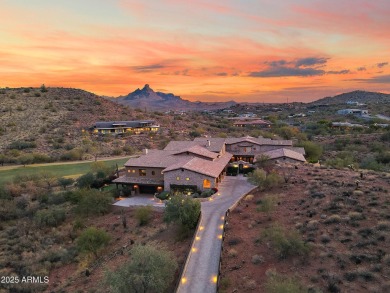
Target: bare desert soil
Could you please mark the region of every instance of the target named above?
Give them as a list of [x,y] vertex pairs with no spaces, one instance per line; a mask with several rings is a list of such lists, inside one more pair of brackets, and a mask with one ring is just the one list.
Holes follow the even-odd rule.
[[[220,284],[220,292],[267,292],[266,287],[267,276],[277,273],[285,277],[293,277],[304,286],[303,292],[390,292],[390,193],[390,174],[365,171],[362,179],[360,171],[329,169],[307,165],[285,172],[288,182],[271,191],[255,192],[253,199],[242,200],[239,206],[230,213],[223,244],[222,264]],[[289,233],[295,229],[309,247],[310,251],[307,256],[294,255],[280,258],[271,242],[261,233],[276,222]],[[265,198],[272,196],[276,199],[273,211],[267,213],[259,210]]]
[[[111,242],[108,248],[100,253],[100,257],[96,260],[91,261],[85,258],[80,258],[78,263],[74,263],[56,268],[50,272],[50,284],[46,291],[47,292],[109,292],[109,289],[103,283],[105,271],[110,271],[116,269],[130,259],[128,252],[134,245],[141,244],[149,244],[153,243],[157,245],[165,248],[173,252],[177,259],[179,268],[176,273],[175,280],[172,284],[168,292],[173,292],[181,269],[186,259],[187,254],[190,248],[191,238],[183,240],[177,241],[177,232],[175,226],[167,226],[163,221],[163,215],[162,211],[154,210],[151,222],[144,226],[139,226],[138,221],[134,218],[135,209],[125,209],[125,214],[127,221],[127,228],[123,229],[121,218],[121,208],[115,206],[110,214],[92,219],[87,222],[85,226],[93,226],[107,231],[111,237]],[[87,277],[85,273],[87,268],[91,274]]]

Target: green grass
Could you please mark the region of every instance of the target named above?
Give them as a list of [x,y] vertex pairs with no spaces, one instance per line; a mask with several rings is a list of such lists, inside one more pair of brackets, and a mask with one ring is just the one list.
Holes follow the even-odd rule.
[[[3,185],[7,182],[12,181],[15,176],[20,175],[29,175],[36,174],[43,171],[53,174],[58,177],[77,177],[81,175],[85,174],[91,171],[91,164],[94,162],[85,162],[72,164],[67,163],[61,164],[49,164],[43,165],[41,164],[36,166],[32,165],[26,166],[27,167],[19,166],[11,169],[9,168],[0,169],[0,185]],[[126,157],[121,159],[117,159],[104,161],[108,166],[118,164],[120,169],[128,159]]]

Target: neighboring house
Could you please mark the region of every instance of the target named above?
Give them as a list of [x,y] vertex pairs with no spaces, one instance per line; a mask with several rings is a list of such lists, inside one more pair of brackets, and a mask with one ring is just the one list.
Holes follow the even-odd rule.
[[252,127],[265,128],[269,128],[271,125],[271,123],[267,121],[259,119],[255,119],[257,120],[242,120],[234,122],[234,126],[239,127]]
[[340,109],[342,110],[338,110],[337,113],[343,115],[353,114],[354,115],[368,115],[368,110],[360,109]]
[[[281,148],[281,149],[272,150],[267,152],[265,152],[262,154],[270,160],[276,163],[282,163],[280,162],[287,163],[294,163],[292,164],[306,162],[304,155],[302,153],[289,149],[285,148]],[[255,161],[256,163],[256,159],[255,157]]]
[[358,101],[348,101],[345,103],[349,105],[360,106],[364,106],[367,104],[356,102]]
[[126,174],[112,181],[117,184],[128,185],[134,193],[150,193],[161,192],[162,190],[187,192],[202,191],[206,189],[217,187],[225,175],[229,164],[238,167],[240,172],[245,167],[251,166],[257,155],[265,154],[273,160],[281,160],[296,163],[305,162],[304,156],[305,152],[303,148],[293,148],[291,140],[272,140],[261,137],[257,138],[252,137],[232,138],[199,138],[189,141],[172,141],[162,150],[145,150],[144,154],[137,158],[130,158],[125,165]]
[[359,124],[355,124],[347,122],[332,122],[332,127],[345,128],[365,128],[366,126]]
[[128,132],[137,134],[145,132],[157,132],[160,127],[154,120],[144,120],[140,121],[120,121],[100,122],[96,122],[92,133],[107,134],[122,134]]

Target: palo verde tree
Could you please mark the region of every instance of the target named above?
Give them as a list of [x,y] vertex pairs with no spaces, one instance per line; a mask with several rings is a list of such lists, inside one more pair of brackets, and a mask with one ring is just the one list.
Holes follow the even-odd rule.
[[165,206],[164,217],[164,221],[169,222],[167,223],[174,222],[180,224],[182,227],[190,230],[195,228],[197,224],[198,220],[200,214],[201,206],[200,202],[196,200],[191,197],[184,195],[176,195],[166,202]]
[[98,252],[108,244],[110,240],[110,237],[104,230],[98,229],[94,227],[89,227],[81,234],[77,240],[77,246],[80,252],[88,253],[92,253],[96,258],[98,256]]

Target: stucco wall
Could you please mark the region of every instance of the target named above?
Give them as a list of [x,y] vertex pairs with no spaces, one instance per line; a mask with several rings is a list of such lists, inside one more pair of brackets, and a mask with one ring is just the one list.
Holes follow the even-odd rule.
[[289,158],[277,158],[279,159],[275,159],[269,160],[275,163],[282,163],[299,164],[303,164],[304,162],[297,160]]
[[[216,187],[215,184],[215,178],[190,171],[186,170],[182,171],[180,168],[179,170],[175,170],[166,172],[164,174],[164,190],[169,191],[170,189],[170,184],[181,185],[195,185],[197,186],[199,190],[203,191],[203,180],[206,179],[210,180],[211,184],[210,188]],[[177,180],[177,177],[181,178],[179,179],[181,180]],[[185,180],[188,176],[189,180]]]
[[[160,172],[165,168],[156,168],[138,167],[126,167],[126,176],[131,177],[138,177],[149,178],[158,180],[162,180],[164,179],[164,175]],[[146,170],[146,176],[139,176],[139,169],[143,169]],[[154,170],[154,175],[152,175],[152,173]],[[135,170],[135,172],[132,171]]]

